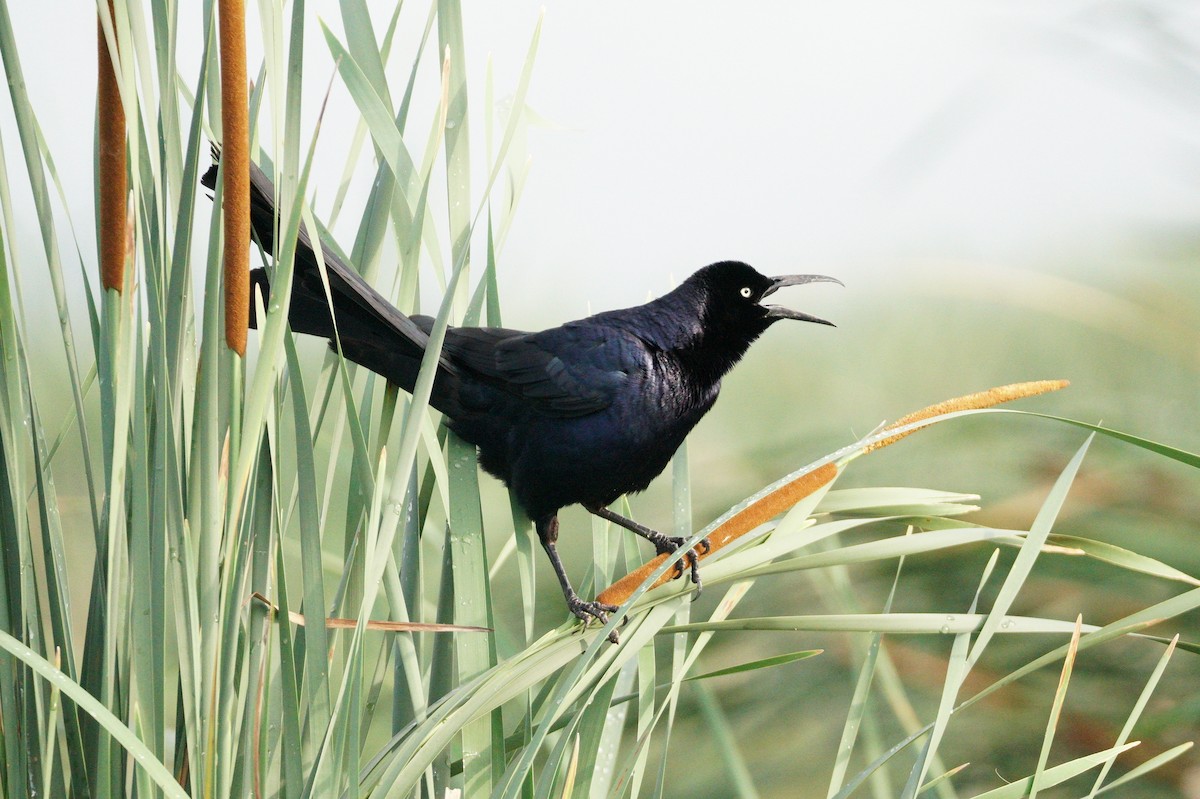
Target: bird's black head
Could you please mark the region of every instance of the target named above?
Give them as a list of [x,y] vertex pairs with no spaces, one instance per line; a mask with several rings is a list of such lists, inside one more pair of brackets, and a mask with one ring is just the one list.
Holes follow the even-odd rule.
[[837,279],[822,275],[791,275],[776,277],[766,277],[745,263],[734,261],[724,261],[712,264],[697,271],[686,281],[702,292],[706,324],[729,335],[741,333],[755,337],[777,320],[793,319],[833,326],[831,322],[777,305],[764,305],[762,301],[782,287],[817,282],[842,283]]
[[782,287],[817,282],[841,283],[834,278],[821,275],[792,275],[776,277],[765,276],[743,262],[724,261],[706,266],[695,273],[673,293],[686,300],[698,313],[699,317],[694,337],[679,355],[702,380],[714,383],[743,356],[748,348],[770,325],[782,318],[832,325],[826,320],[777,305],[764,304],[763,300]]
[[724,260],[704,267],[671,293],[652,304],[662,309],[658,316],[686,326],[664,337],[665,348],[671,350],[700,385],[716,385],[766,329],[783,318],[833,326],[831,322],[777,305],[764,305],[762,301],[785,286],[801,286],[805,283],[842,283],[835,278],[822,275],[789,275],[769,278],[737,260]]

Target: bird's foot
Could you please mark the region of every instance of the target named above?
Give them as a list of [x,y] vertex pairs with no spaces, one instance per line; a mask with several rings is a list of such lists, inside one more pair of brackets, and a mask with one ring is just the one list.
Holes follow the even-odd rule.
[[[583,622],[585,628],[594,620],[603,625],[608,623],[608,613],[614,612],[618,610],[617,606],[607,604],[594,601],[590,602],[583,600],[577,595],[567,597],[567,604],[570,611]],[[616,644],[620,641],[616,630],[613,630],[608,637],[609,642]]]
[[[685,561],[690,571],[691,581],[696,587],[695,598],[698,598],[702,590],[702,583],[699,571],[699,558],[694,547],[675,563],[675,580],[683,575]],[[649,539],[654,543],[657,553],[671,555],[686,543],[687,539],[676,536],[667,536],[659,533],[656,538]],[[706,554],[711,550],[711,544],[707,538],[702,538],[695,546],[699,548],[701,555]]]

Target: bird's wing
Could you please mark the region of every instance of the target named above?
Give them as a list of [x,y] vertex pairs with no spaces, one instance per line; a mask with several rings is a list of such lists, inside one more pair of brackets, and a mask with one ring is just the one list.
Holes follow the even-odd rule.
[[455,364],[477,375],[493,386],[523,399],[543,414],[562,417],[583,416],[609,407],[617,389],[628,381],[631,374],[644,368],[644,355],[635,339],[621,331],[601,326],[571,324],[537,333],[529,333],[501,328],[451,328],[447,333],[444,350]]

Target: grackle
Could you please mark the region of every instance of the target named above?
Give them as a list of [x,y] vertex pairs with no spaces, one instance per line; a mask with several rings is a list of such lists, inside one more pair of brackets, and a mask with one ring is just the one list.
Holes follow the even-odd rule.
[[[451,430],[477,447],[482,468],[503,481],[532,520],[560,583],[570,611],[586,623],[593,617],[603,623],[616,607],[582,600],[573,588],[556,549],[559,509],[576,504],[649,540],[659,553],[674,553],[685,541],[656,532],[607,508],[622,495],[643,490],[663,470],[688,433],[716,401],[722,378],[766,329],[782,318],[832,325],[823,319],[762,301],[782,287],[839,280],[821,275],[764,276],[742,262],[724,261],[701,268],[670,293],[641,306],[605,312],[539,332],[483,327],[450,328],[446,334],[429,402],[444,415]],[[321,244],[333,307],[332,318],[309,234],[300,230],[288,318],[292,331],[334,339],[336,331],[344,356],[409,391],[413,389],[434,319],[402,314],[325,245]],[[276,212],[272,182],[259,168],[251,164],[251,212],[253,233],[265,251],[272,252]],[[251,284],[268,296],[270,286],[264,268],[252,271]],[[686,554],[693,583],[701,586],[696,555]],[[201,179],[206,188],[216,187],[216,163]]]

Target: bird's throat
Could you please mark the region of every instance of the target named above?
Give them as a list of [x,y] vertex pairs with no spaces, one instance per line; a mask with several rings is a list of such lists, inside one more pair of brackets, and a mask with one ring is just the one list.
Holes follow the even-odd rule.
[[718,337],[709,335],[697,340],[689,345],[673,350],[672,354],[692,383],[706,392],[713,387],[718,385],[722,379],[742,358],[757,335],[752,338],[741,336]]

